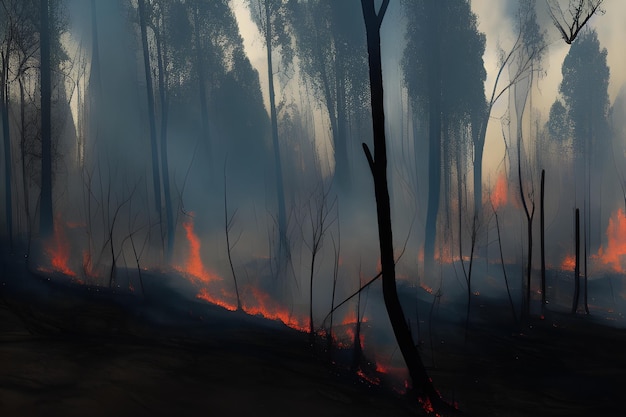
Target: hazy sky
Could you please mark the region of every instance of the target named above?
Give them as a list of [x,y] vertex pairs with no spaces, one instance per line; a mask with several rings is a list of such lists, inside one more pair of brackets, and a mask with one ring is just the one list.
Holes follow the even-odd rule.
[[[487,76],[485,84],[486,94],[490,94],[498,67],[497,56],[499,46],[506,50],[513,42],[512,19],[518,4],[518,0],[472,0],[472,9],[478,16],[479,30],[485,33],[487,42],[484,60]],[[605,0],[603,4],[604,14],[593,17],[587,25],[597,30],[600,44],[608,50],[607,58],[610,69],[609,96],[612,104],[625,81],[626,75],[626,57],[624,44],[626,40],[626,25],[623,20],[626,15],[626,0]],[[537,0],[539,20],[544,24],[548,36],[549,48],[544,65],[547,74],[539,81],[539,90],[533,93],[533,107],[539,109],[546,119],[550,106],[558,95],[558,86],[561,80],[561,65],[570,47],[560,37],[559,33],[551,24],[549,17],[545,11],[545,0]],[[246,50],[254,66],[259,70],[261,83],[267,102],[267,70],[264,44],[246,9],[246,0],[233,0],[233,4],[243,37]],[[500,122],[492,120],[488,133],[485,161],[488,170],[499,163],[503,156],[504,148],[502,143]],[[507,106],[507,98],[503,97],[499,106],[494,109],[493,116],[500,117]],[[384,25],[388,24],[394,13],[388,12]],[[398,7],[398,0],[392,0],[390,7]],[[566,5],[568,0],[559,0]],[[358,8],[355,13],[361,12]]]

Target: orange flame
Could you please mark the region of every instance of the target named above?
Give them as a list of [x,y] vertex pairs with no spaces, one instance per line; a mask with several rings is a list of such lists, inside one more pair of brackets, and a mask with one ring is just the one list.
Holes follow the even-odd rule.
[[626,256],[626,216],[621,208],[610,217],[606,233],[607,239],[607,243],[606,247],[601,247],[596,255],[593,256],[594,259],[599,259],[601,263],[609,267],[616,272],[624,272],[622,265],[623,256]]
[[300,319],[296,317],[284,307],[280,305],[264,292],[251,286],[249,289],[253,296],[254,302],[244,301],[243,310],[250,315],[259,315],[272,320],[278,320],[290,327],[304,332],[308,331],[308,324],[307,320]]
[[572,255],[566,255],[561,264],[561,270],[566,270],[570,271],[575,269],[575,257]]
[[189,244],[189,252],[184,267],[176,267],[176,269],[204,283],[208,283],[221,280],[221,278],[217,275],[208,271],[204,265],[201,256],[201,242],[194,230],[193,218],[191,214],[183,224],[183,226],[186,232],[186,237]]
[[76,273],[68,266],[70,254],[70,245],[65,234],[65,230],[60,225],[61,221],[57,218],[54,222],[54,235],[51,241],[49,241],[45,250],[46,253],[50,259],[51,264],[54,270],[56,271],[72,277],[76,277]]
[[203,300],[210,303],[215,304],[224,308],[230,311],[235,311],[237,308],[236,304],[230,303],[212,295],[209,292],[206,288],[201,288],[199,292],[196,296],[196,298]]
[[499,175],[490,197],[491,203],[495,210],[507,204],[508,196],[508,185],[506,175],[503,170]]

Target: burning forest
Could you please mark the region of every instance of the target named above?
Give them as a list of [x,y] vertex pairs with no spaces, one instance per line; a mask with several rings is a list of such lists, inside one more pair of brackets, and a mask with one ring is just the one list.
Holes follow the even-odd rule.
[[521,1],[227,0],[0,0],[0,124],[3,138],[0,195],[0,415],[320,415],[624,416],[626,310],[626,65],[622,51],[624,4],[618,0]]

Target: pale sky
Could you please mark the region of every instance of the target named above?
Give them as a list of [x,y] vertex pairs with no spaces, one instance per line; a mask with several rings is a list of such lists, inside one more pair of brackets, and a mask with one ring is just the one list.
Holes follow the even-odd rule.
[[[605,0],[603,4],[604,14],[595,16],[588,22],[589,26],[596,29],[601,46],[606,48],[608,52],[607,59],[610,70],[609,97],[612,104],[626,80],[626,24],[623,20],[626,16],[626,0]],[[512,8],[511,3],[515,4],[514,0],[472,0],[472,8],[478,17],[479,30],[486,34],[486,49],[484,60],[487,76],[485,87],[486,94],[490,95],[498,67],[497,56],[499,46],[506,50],[513,41],[514,37],[506,8]],[[533,107],[539,109],[546,119],[550,106],[558,95],[558,86],[561,80],[561,66],[570,46],[563,41],[555,28],[550,25],[547,16],[538,16],[547,22],[549,48],[544,65],[547,74],[539,81],[539,90],[533,93]],[[251,22],[249,12],[246,7],[246,0],[233,0],[233,6],[242,34],[246,51],[252,63],[259,72],[262,89],[267,103],[267,74],[265,45],[255,25]],[[504,148],[502,143],[500,123],[496,120],[490,123],[486,147],[485,166],[487,172],[500,162],[504,153]],[[503,96],[500,105],[494,109],[493,116],[501,116],[505,109],[508,99]],[[388,13],[386,18],[393,17],[393,13]],[[360,9],[354,13],[361,13]],[[539,2],[546,0],[535,0]]]

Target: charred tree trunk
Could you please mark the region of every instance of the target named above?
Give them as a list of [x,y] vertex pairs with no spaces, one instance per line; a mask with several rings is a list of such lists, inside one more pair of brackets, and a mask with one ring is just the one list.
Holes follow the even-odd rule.
[[162,226],[161,194],[159,168],[159,164],[155,115],[154,95],[152,83],[150,59],[148,47],[147,32],[147,20],[145,0],[138,0],[139,15],[143,54],[144,68],[147,91],[147,97],[150,137],[152,164],[153,184],[155,203],[155,208],[157,212],[161,226]]
[[544,208],[546,175],[546,169],[541,169],[541,193],[539,205],[539,215],[540,231],[541,261],[541,314],[545,313],[546,303],[546,235],[545,237],[546,228],[544,212]]
[[41,183],[40,214],[40,233],[42,237],[47,237],[51,235],[53,231],[52,185],[51,124],[51,74],[50,51],[50,37],[48,0],[41,0],[40,5],[41,20],[40,41],[41,67],[40,71],[41,95],[41,143],[42,148]]
[[12,190],[11,186],[12,182],[12,165],[10,136],[9,123],[9,114],[8,109],[9,105],[8,72],[8,47],[5,55],[3,50],[2,68],[0,70],[0,108],[2,127],[4,157],[5,191],[5,212],[6,230],[9,246],[9,251],[13,251],[13,230]]
[[20,92],[20,148],[21,169],[22,177],[22,190],[23,194],[26,219],[27,235],[27,249],[26,254],[29,256],[30,252],[31,236],[32,228],[30,209],[29,186],[27,174],[26,161],[26,115],[25,92],[24,85],[22,77],[19,77],[18,80]]
[[577,208],[575,212],[575,256],[574,293],[572,305],[572,314],[575,314],[577,310],[579,302],[580,282],[580,218],[579,209]]
[[387,181],[387,163],[385,129],[385,118],[383,100],[383,84],[380,43],[380,28],[389,0],[384,0],[377,14],[374,0],[361,0],[367,35],[370,86],[374,144],[374,157],[365,143],[363,146],[374,180],[382,276],[382,285],[384,301],[395,337],[410,374],[414,387],[426,395],[437,411],[445,407],[445,404],[436,390],[425,368],[421,357],[414,342],[398,297],[395,278],[395,266],[389,195]]

